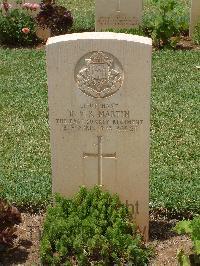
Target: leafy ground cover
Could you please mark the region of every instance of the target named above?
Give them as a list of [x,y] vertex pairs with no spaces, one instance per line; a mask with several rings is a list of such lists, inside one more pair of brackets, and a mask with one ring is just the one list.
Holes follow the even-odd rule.
[[[153,52],[152,98],[151,137],[152,141],[151,150],[151,176],[150,183],[151,195],[150,206],[154,209],[166,209],[177,213],[200,212],[199,175],[198,155],[200,150],[198,126],[199,120],[198,104],[200,99],[198,94],[200,73],[197,67],[200,61],[199,51],[180,51],[165,50]],[[49,202],[51,194],[51,173],[48,117],[47,86],[45,68],[45,54],[43,50],[20,49],[6,49],[0,48],[0,56],[1,60],[0,69],[0,112],[1,116],[0,129],[0,195],[19,206],[29,206],[44,207]]]
[[131,213],[126,205],[122,203],[117,195],[110,195],[107,191],[103,190],[98,186],[91,189],[81,187],[78,193],[71,199],[67,199],[57,195],[55,199],[55,205],[48,208],[44,224],[41,242],[41,259],[44,264],[51,265],[116,265],[130,264],[137,265],[147,265],[152,254],[151,250],[146,248],[139,233],[138,233],[136,224],[133,223]]
[[[0,35],[1,43],[5,45],[11,45],[22,46],[33,45],[41,41],[36,37],[37,25],[41,27],[48,27],[52,36],[71,32],[94,31],[95,25],[95,0],[86,0],[82,1],[78,0],[70,1],[57,0],[55,5],[53,1],[49,6],[49,2],[41,6],[41,10],[35,20],[32,18],[27,10],[20,10],[9,8],[6,4],[2,6],[5,13],[6,11],[6,17],[0,11]],[[176,47],[179,42],[189,33],[189,3],[185,0],[146,0],[144,3],[141,25],[132,31],[139,35],[147,36],[152,38],[154,46],[160,48],[164,46],[172,47]],[[31,10],[33,9],[33,5],[25,3],[25,7]],[[196,36],[193,40],[195,44],[198,44],[198,30]],[[34,8],[39,8],[37,4]],[[114,29],[107,29],[112,31]]]
[[[95,10],[95,0],[57,0],[57,3],[61,5],[66,7],[67,9],[71,11],[74,18],[74,24],[72,30],[73,31],[86,31],[90,30],[90,31],[94,30],[95,22],[94,24],[95,18],[95,14],[94,16]],[[144,14],[154,8],[155,3],[151,0],[144,0]],[[189,16],[189,12],[190,0],[178,0],[178,2],[182,3],[185,5],[187,12],[185,19],[188,20]],[[181,9],[180,12],[181,14]]]
[[[40,242],[43,228],[44,220],[44,214],[38,214],[22,213],[22,223],[17,226],[17,237],[15,240],[15,244],[14,248],[6,252],[0,253],[0,262],[3,265],[21,265],[28,266],[33,265],[41,265],[40,252]],[[154,247],[155,249],[156,256],[152,258],[152,260],[148,266],[173,265],[177,265],[177,250],[183,249],[188,255],[192,248],[192,243],[187,235],[177,235],[172,229],[175,225],[177,221],[174,219],[169,221],[161,219],[159,221],[156,217],[156,220],[151,218],[150,227],[150,246]]]

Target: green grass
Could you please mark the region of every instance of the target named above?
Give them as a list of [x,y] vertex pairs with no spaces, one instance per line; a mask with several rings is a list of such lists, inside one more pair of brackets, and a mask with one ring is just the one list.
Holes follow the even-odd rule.
[[72,29],[73,32],[86,31],[90,31],[94,30],[95,26],[95,14],[94,16],[95,10],[95,1],[93,0],[58,0],[57,3],[61,5],[66,7],[67,9],[71,11],[74,18],[74,23]]
[[176,52],[170,51],[154,52],[152,99],[152,130],[151,135],[152,139],[151,160],[151,205],[154,207],[163,207],[171,210],[187,212],[191,211],[200,212],[200,197],[199,162],[200,146],[199,141],[200,137],[199,126],[200,118],[199,107],[200,97],[199,93],[200,83],[200,70],[196,67],[200,61],[200,55],[199,51],[182,51]]
[[47,88],[45,68],[45,60],[43,51],[25,50],[18,50],[0,49],[0,56],[1,60],[0,69],[0,112],[1,116],[0,141],[0,185],[3,189],[2,191],[5,197],[14,202],[24,205],[29,204],[33,205],[38,204],[45,203],[49,196],[51,191],[50,172],[50,161],[49,134],[47,108]]
[[[198,51],[175,51],[170,50],[154,52],[153,56],[152,115],[152,123],[151,136],[152,140],[151,151],[151,197],[150,206],[154,208],[166,208],[171,211],[182,212],[200,212],[200,190],[198,157],[200,150],[199,139],[200,139],[198,126],[199,122],[199,117],[198,105],[200,100],[199,89],[200,71],[196,67],[200,61],[200,55]],[[48,115],[47,90],[45,67],[45,56],[44,51],[24,49],[9,50],[0,48],[0,64],[0,113],[1,117],[0,128],[0,183],[2,196],[21,206],[45,206],[51,196],[51,176],[50,157]]]

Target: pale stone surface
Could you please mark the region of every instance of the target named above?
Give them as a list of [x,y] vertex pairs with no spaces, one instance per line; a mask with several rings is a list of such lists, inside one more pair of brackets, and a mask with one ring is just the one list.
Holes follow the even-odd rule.
[[95,30],[98,31],[103,31],[107,29],[126,29],[133,28],[138,25],[140,24],[142,16],[143,2],[143,0],[96,0],[95,3]]
[[190,21],[190,36],[192,36],[192,34],[196,25],[197,25],[198,21],[200,21],[200,0],[192,0],[191,8]]
[[145,37],[105,32],[107,33],[83,33],[59,36],[47,39],[47,61],[49,104],[49,114],[51,138],[52,169],[53,179],[53,192],[58,192],[68,197],[74,195],[78,190],[79,186],[83,185],[91,187],[98,183],[113,193],[118,193],[121,199],[132,208],[134,218],[148,240],[149,168],[149,147],[150,113],[151,60],[151,40]]

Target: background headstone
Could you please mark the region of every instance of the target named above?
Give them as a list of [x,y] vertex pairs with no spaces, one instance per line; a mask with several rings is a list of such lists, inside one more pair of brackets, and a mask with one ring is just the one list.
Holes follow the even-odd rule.
[[96,0],[95,3],[95,30],[98,31],[103,31],[107,29],[128,29],[133,28],[139,25],[142,19],[143,1],[141,0]]
[[199,20],[200,22],[200,0],[192,0],[191,6],[190,21],[190,36],[192,36],[194,29],[198,22]]
[[148,238],[149,196],[149,144],[150,122],[150,97],[151,75],[151,39],[145,37],[105,32],[107,33],[80,33],[49,38],[47,44],[47,62],[50,130],[51,134],[51,147],[53,182],[53,192],[58,192],[68,197],[74,195],[82,184],[90,188],[97,184],[101,185],[113,193],[118,193],[122,201],[129,205],[132,210],[133,217],[139,226],[142,233]]

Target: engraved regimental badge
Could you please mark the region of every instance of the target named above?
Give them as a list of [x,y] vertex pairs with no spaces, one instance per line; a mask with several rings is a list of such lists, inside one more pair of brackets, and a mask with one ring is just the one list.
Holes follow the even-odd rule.
[[104,98],[112,95],[118,91],[122,85],[124,76],[122,66],[118,59],[112,55],[108,53],[100,51],[96,51],[89,53],[82,57],[78,62],[75,69],[75,80],[79,89],[84,93],[89,96],[96,98]]

